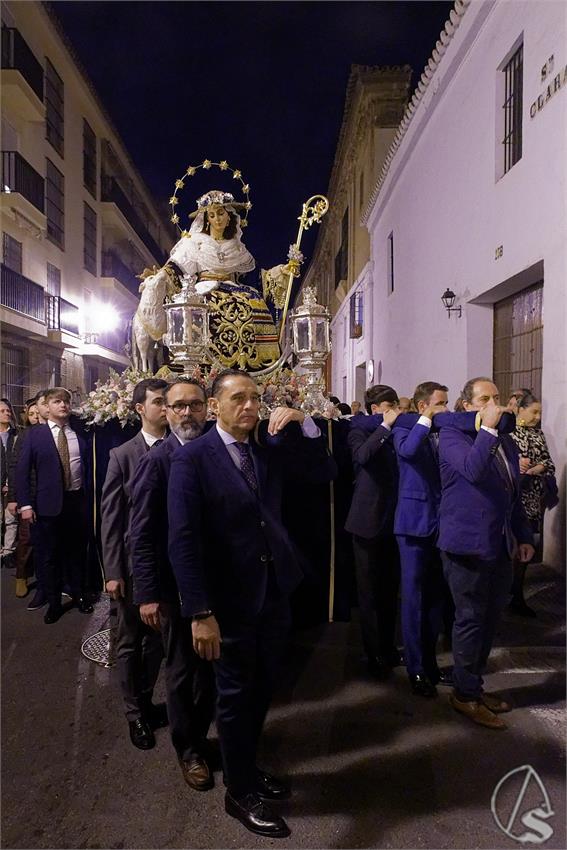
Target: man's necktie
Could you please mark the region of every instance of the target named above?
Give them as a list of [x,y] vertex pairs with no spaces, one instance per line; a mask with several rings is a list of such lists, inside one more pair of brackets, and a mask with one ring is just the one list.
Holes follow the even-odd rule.
[[70,458],[68,442],[64,428],[60,426],[57,442],[57,447],[62,466],[64,487],[65,490],[70,490],[72,485]]
[[494,459],[499,473],[505,484],[507,491],[512,497],[514,493],[514,484],[504,459],[502,456],[503,449],[500,445],[494,455]]
[[241,467],[241,471],[246,481],[254,493],[256,493],[258,489],[258,485],[253,463],[249,445],[247,443],[239,442],[235,443],[240,455]]
[[150,446],[150,449],[153,449],[157,447],[163,443],[165,439],[161,438],[157,440]]

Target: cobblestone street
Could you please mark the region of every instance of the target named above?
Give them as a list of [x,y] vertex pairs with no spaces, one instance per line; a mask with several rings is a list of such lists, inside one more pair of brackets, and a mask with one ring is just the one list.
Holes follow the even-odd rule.
[[[366,677],[361,661],[356,623],[337,623],[296,633],[280,695],[269,716],[265,739],[266,765],[292,778],[293,800],[281,806],[293,833],[281,846],[319,848],[375,847],[394,848],[504,848],[518,845],[497,827],[491,812],[491,796],[499,780],[516,767],[531,765],[544,783],[554,814],[546,823],[554,830],[543,846],[557,849],[565,846],[564,776],[565,678],[563,588],[556,573],[538,567],[531,581],[528,598],[538,611],[538,620],[524,621],[505,615],[492,659],[487,689],[505,692],[515,706],[505,733],[475,727],[450,709],[445,688],[434,702],[411,696],[402,667],[390,682],[381,685]],[[109,624],[108,600],[103,599],[89,618],[71,609],[55,627],[44,626],[41,612],[27,612],[26,601],[13,597],[13,579],[8,570],[2,570],[3,760],[2,764],[3,846],[7,848],[256,848],[269,843],[249,833],[223,812],[222,775],[216,774],[216,789],[203,795],[190,791],[184,784],[165,729],[158,731],[156,749],[144,753],[131,747],[112,671],[88,661],[79,653],[83,639]]]

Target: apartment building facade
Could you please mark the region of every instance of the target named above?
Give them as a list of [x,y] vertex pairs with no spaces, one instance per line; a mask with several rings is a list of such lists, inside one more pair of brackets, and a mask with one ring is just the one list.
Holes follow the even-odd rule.
[[107,378],[109,368],[124,369],[129,362],[125,349],[129,324],[139,302],[137,276],[146,266],[161,265],[174,240],[164,211],[161,215],[48,5],[38,2],[2,4],[2,191],[0,195],[2,254],[0,308],[2,362],[1,393],[18,406],[41,387],[63,384],[79,395],[92,389],[96,380]]
[[[316,286],[319,300],[329,308],[332,316],[333,350],[327,364],[327,387],[332,386],[342,400],[361,399],[366,385],[366,363],[372,335],[372,277],[369,233],[360,220],[382,167],[407,103],[411,76],[410,67],[373,67],[353,65],[348,82],[342,124],[327,194],[330,204],[329,211],[322,222],[310,263],[301,286]],[[337,380],[335,363],[358,363],[354,382],[344,382],[342,372]]]

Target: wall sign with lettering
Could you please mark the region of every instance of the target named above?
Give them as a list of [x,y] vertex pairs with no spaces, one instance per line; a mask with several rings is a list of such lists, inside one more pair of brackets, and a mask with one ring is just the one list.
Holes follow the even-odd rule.
[[[562,70],[552,78],[546,88],[530,106],[530,118],[533,119],[544,107],[553,96],[561,89],[567,87],[567,65]],[[542,77],[544,75],[542,68]]]

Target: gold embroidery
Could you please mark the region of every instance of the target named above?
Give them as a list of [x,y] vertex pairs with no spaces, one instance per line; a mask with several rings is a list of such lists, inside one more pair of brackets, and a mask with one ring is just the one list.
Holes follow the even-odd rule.
[[251,371],[264,368],[275,362],[280,356],[277,333],[271,314],[262,298],[249,295],[245,292],[236,290],[228,292],[219,289],[210,293],[207,297],[209,308],[210,347],[213,355],[225,368],[235,367]]

